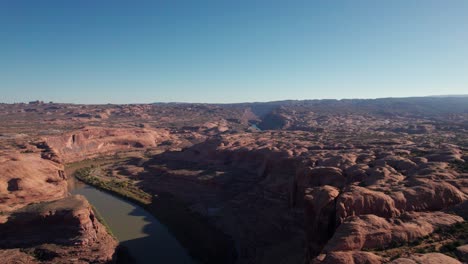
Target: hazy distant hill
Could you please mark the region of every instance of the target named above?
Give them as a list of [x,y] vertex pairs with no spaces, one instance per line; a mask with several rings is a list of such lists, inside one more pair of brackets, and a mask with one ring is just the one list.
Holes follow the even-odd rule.
[[259,116],[263,116],[280,107],[298,110],[306,110],[319,113],[361,113],[391,115],[395,114],[402,115],[416,115],[420,116],[445,114],[454,113],[468,113],[468,96],[456,95],[458,96],[417,97],[401,98],[358,99],[348,99],[336,100],[332,99],[318,100],[291,100],[267,102],[230,104],[230,106],[250,107],[254,113]]
[[427,96],[430,97],[438,97],[436,98],[441,97],[468,97],[468,94],[460,94],[458,95],[439,95]]

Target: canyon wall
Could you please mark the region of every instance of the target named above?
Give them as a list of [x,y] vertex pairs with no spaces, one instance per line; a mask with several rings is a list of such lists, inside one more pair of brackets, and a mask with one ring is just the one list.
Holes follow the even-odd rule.
[[16,148],[5,147],[0,153],[0,223],[0,253],[3,263],[105,263],[113,261],[117,242],[96,218],[91,206],[83,196],[69,196],[67,189],[67,177],[64,172],[63,164],[58,161],[58,156],[41,142],[32,144],[21,143],[19,152]]

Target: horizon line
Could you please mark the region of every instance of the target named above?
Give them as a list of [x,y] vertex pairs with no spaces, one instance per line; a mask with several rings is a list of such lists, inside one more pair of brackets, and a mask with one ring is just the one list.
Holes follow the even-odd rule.
[[245,104],[266,103],[270,103],[290,101],[333,101],[356,100],[369,100],[390,99],[425,98],[459,98],[468,97],[468,94],[448,94],[446,95],[436,95],[414,96],[404,96],[400,97],[396,96],[388,97],[362,98],[328,98],[290,99],[282,99],[267,101],[246,101],[226,103],[206,102],[175,101],[158,101],[146,103],[79,103],[61,102],[57,102],[46,100],[34,100],[26,102],[15,102],[11,103],[5,102],[0,102],[0,104],[7,104],[11,105],[18,104],[29,104],[33,103],[54,104],[79,105],[142,105],[165,104],[189,104],[212,105],[222,105]]

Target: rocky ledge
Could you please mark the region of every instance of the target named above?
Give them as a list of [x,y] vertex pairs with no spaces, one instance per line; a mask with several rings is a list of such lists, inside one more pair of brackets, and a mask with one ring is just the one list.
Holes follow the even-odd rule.
[[53,157],[58,157],[48,148],[43,148],[41,144],[23,144],[20,152],[5,145],[5,150],[0,153],[0,222],[0,258],[2,263],[107,263],[112,262],[117,242],[97,219],[90,204],[83,196],[68,196],[67,187],[67,179],[63,169],[63,165]]
[[0,237],[2,237],[0,255],[9,260],[5,263],[23,262],[28,263],[42,262],[59,263],[108,263],[112,260],[117,244],[114,238],[110,236],[105,228],[97,219],[90,205],[83,196],[76,195],[51,202],[44,202],[28,205],[16,211],[8,217],[8,221],[0,227]]

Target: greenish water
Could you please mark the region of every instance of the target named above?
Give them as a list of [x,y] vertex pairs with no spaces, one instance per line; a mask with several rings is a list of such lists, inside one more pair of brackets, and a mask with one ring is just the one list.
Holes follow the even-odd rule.
[[251,124],[251,126],[250,126],[253,130],[262,131],[256,124]]
[[152,215],[139,206],[133,203],[97,189],[73,179],[69,185],[71,186],[70,191],[73,194],[80,194],[86,197],[90,202],[99,212],[112,231],[112,232],[122,245],[126,247],[131,255],[136,261],[136,263],[171,263],[182,264],[195,262],[189,255],[186,250],[176,239],[163,224],[162,224]]

